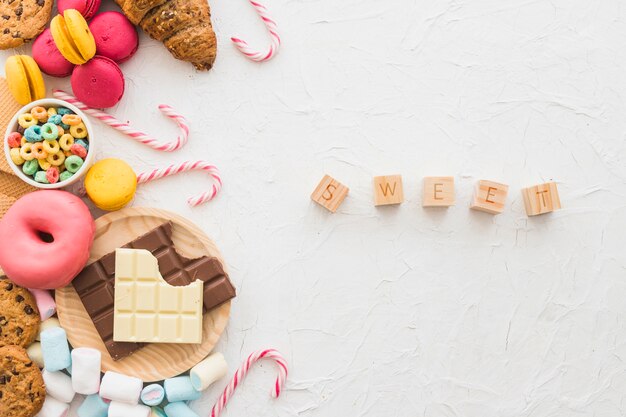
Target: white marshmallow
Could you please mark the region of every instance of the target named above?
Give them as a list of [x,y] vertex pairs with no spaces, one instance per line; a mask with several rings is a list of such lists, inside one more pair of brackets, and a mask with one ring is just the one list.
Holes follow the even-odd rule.
[[190,372],[191,384],[198,391],[203,391],[214,382],[223,377],[228,373],[228,366],[222,354],[218,352],[209,356],[192,368]]
[[40,325],[39,332],[36,337],[36,341],[41,341],[40,336],[42,332],[50,328],[57,327],[61,327],[58,319],[54,317],[51,317],[46,320],[42,321]]
[[148,417],[151,412],[151,408],[144,405],[139,404],[133,405],[112,401],[110,404],[108,412],[108,417]]
[[74,391],[80,394],[87,395],[98,393],[100,386],[101,352],[92,348],[76,348],[71,352],[72,362],[72,384]]
[[44,367],[43,355],[41,347],[41,344],[38,342],[33,342],[27,349],[27,353],[29,357],[33,362],[37,364],[40,369]]
[[62,402],[48,395],[45,400],[42,408],[38,414],[34,417],[66,417],[69,411],[70,405]]
[[141,379],[124,375],[111,371],[107,371],[102,379],[100,387],[100,395],[102,398],[117,402],[120,402],[134,405],[138,404],[141,391],[143,387],[143,383]]
[[64,403],[71,403],[75,395],[75,392],[72,386],[71,378],[61,371],[55,372],[51,372],[45,369],[42,372],[47,394]]

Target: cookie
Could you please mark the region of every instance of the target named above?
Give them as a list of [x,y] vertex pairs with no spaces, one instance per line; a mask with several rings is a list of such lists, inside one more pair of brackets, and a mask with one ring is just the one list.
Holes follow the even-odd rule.
[[53,0],[2,0],[0,3],[0,21],[2,22],[0,36],[0,49],[7,49],[17,47],[32,40],[44,30],[50,18],[53,4]]
[[18,346],[5,346],[0,348],[0,416],[5,417],[34,417],[41,409],[46,396],[45,387],[42,375],[37,365],[32,362],[24,349]]
[[40,321],[40,316],[34,298],[28,290],[15,284],[4,277],[0,277],[0,347],[10,345],[16,345],[26,348],[35,340],[39,329]]

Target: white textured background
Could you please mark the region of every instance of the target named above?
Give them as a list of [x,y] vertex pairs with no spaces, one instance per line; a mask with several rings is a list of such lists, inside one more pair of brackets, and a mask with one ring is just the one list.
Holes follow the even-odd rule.
[[[140,170],[200,156],[221,167],[226,187],[215,202],[196,209],[187,208],[185,198],[206,187],[204,174],[194,173],[142,186],[134,204],[171,209],[197,222],[221,246],[238,290],[228,328],[218,346],[234,369],[249,352],[270,345],[284,352],[292,369],[284,397],[272,402],[267,395],[275,373],[271,362],[255,370],[229,406],[224,416],[389,416],[462,417],[623,416],[626,412],[626,238],[626,5],[620,0],[428,0],[267,0],[285,41],[278,58],[261,66],[245,60],[229,43],[233,33],[265,45],[263,26],[245,0],[211,2],[220,47],[216,66],[205,74],[172,59],[163,46],[142,36],[139,54],[123,66],[128,88],[121,104],[110,111],[139,127],[171,138],[177,129],[155,111],[158,103],[166,102],[190,117],[193,132],[189,146],[174,154],[163,154],[140,146],[96,122],[101,157],[119,156]],[[527,219],[519,188],[550,180],[557,180],[564,208],[559,213]],[[475,181],[488,178],[511,185],[505,213],[496,217],[467,209]],[[449,210],[420,208],[421,177],[429,175],[456,175],[457,205]],[[337,214],[332,215],[310,201],[308,196],[325,172],[352,188]],[[404,176],[406,202],[399,207],[375,208],[372,202],[372,176],[398,173]],[[227,379],[216,384],[194,407],[205,417]],[[48,87],[68,85],[68,81],[48,79]]]

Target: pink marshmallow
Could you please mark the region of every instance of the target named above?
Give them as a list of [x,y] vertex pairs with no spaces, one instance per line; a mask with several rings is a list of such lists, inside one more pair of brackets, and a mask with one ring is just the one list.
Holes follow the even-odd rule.
[[56,312],[56,304],[54,300],[49,291],[45,290],[35,289],[28,289],[34,297],[41,317],[41,322],[53,316]]

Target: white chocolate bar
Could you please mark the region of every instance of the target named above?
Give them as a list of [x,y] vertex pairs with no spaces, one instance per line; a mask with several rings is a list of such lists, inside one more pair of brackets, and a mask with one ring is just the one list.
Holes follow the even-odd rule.
[[202,321],[203,281],[197,280],[187,286],[179,287],[171,286],[163,280],[159,270],[158,260],[147,250],[117,249],[115,263],[114,341],[123,342],[170,343],[202,343]]

